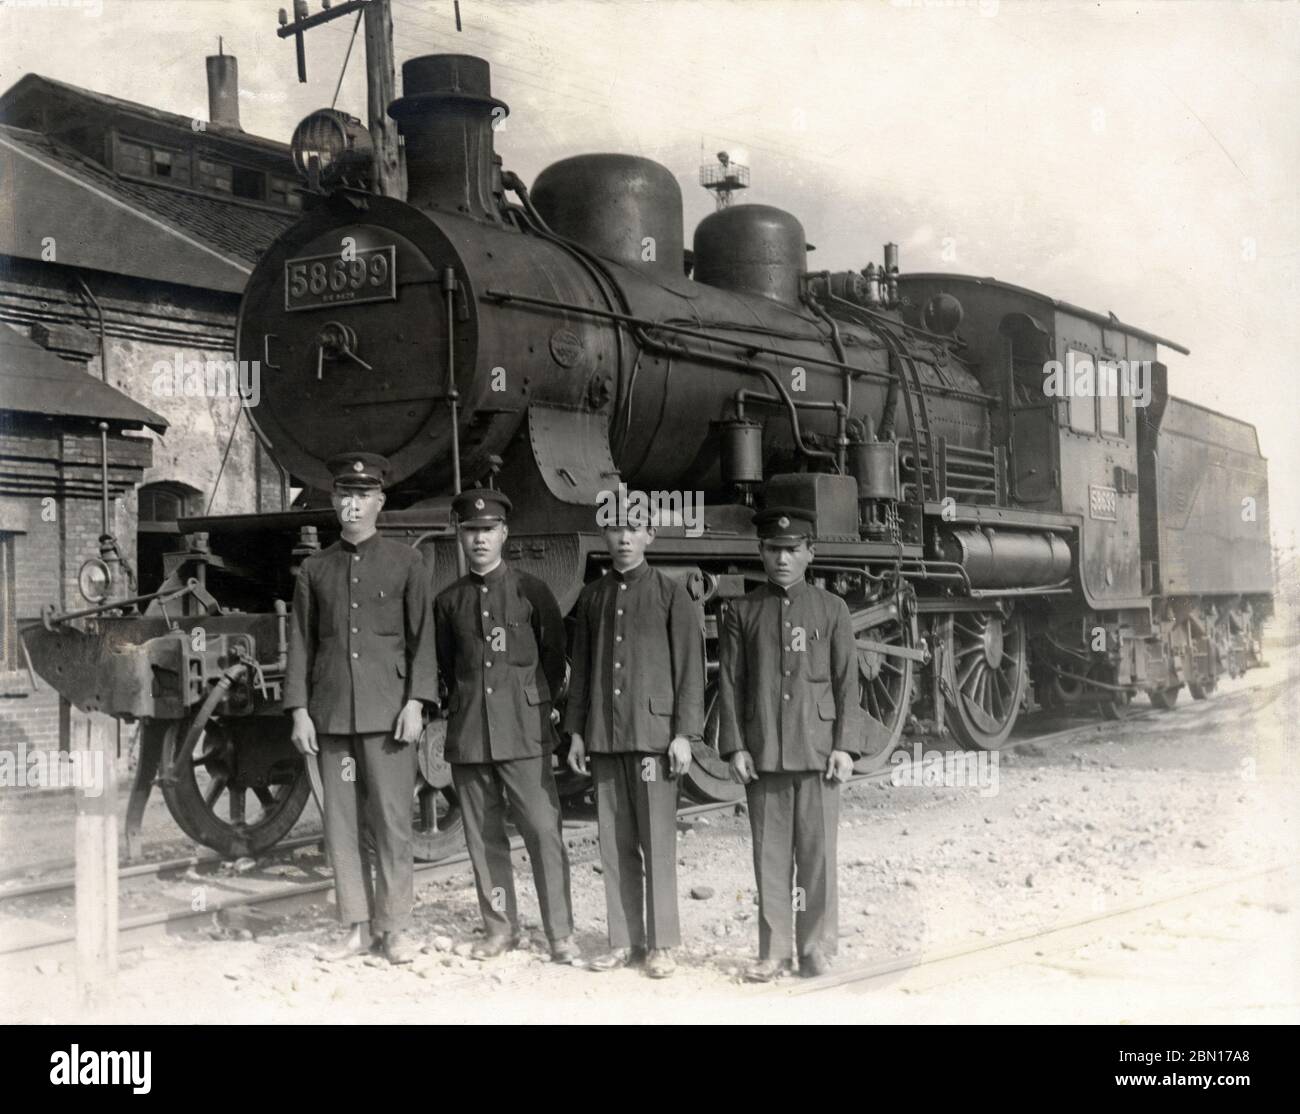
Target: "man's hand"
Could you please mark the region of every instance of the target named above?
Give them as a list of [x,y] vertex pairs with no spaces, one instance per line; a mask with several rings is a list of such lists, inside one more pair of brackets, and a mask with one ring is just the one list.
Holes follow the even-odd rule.
[[407,701],[397,718],[394,733],[396,741],[400,743],[414,743],[419,739],[424,727],[422,703],[415,699]]
[[734,779],[743,785],[747,785],[758,777],[752,757],[748,751],[743,749],[734,753],[731,758],[731,766]]
[[568,766],[575,773],[582,775],[589,775],[586,757],[585,744],[581,735],[577,733],[571,733],[571,743],[568,755]]
[[680,735],[673,738],[668,749],[669,767],[669,778],[675,778],[685,774],[689,769],[692,762],[692,751],[690,741],[685,737]]
[[853,767],[853,759],[851,755],[841,750],[833,750],[829,759],[825,775],[828,781],[843,783],[851,776]]
[[300,753],[306,756],[318,755],[319,749],[314,724],[306,708],[295,708],[292,713],[292,721],[291,740]]

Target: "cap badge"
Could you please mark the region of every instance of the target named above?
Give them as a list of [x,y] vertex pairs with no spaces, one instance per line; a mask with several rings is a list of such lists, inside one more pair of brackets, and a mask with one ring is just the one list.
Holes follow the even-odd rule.
[[777,525],[783,529],[790,527],[790,520],[787,516],[782,516],[777,519]]
[[353,470],[358,473],[364,471],[364,464],[361,460],[357,460],[353,462]]
[[485,508],[485,501],[481,498],[477,498],[474,502],[475,509],[480,511]]

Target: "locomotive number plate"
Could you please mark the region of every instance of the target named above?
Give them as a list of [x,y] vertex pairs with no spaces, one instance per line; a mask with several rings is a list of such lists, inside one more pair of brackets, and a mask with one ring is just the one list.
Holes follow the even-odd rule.
[[284,274],[286,311],[307,310],[338,305],[393,300],[397,298],[395,245],[357,249],[354,258],[345,258],[336,253],[286,260]]
[[1115,488],[1102,485],[1090,485],[1089,513],[1091,518],[1098,520],[1116,521],[1117,499],[1117,492]]

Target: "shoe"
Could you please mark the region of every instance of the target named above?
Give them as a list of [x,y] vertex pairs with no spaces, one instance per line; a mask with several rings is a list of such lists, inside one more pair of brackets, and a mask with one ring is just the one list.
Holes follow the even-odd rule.
[[326,962],[334,962],[343,961],[354,957],[368,955],[373,949],[376,941],[367,930],[359,932],[354,928],[345,938],[321,947],[317,952],[317,958]]
[[799,966],[799,972],[801,976],[811,978],[819,977],[829,973],[832,965],[830,960],[820,948],[815,948],[800,957]]
[[670,977],[676,970],[676,962],[672,950],[667,948],[658,948],[650,950],[646,964],[646,973],[649,978],[662,979]]
[[746,971],[744,976],[747,981],[763,983],[773,982],[791,970],[791,961],[770,958],[757,960]]
[[385,956],[391,964],[397,965],[411,963],[419,953],[419,946],[410,933],[405,931],[396,930],[384,933],[383,950]]
[[477,960],[485,960],[494,958],[518,946],[519,938],[517,934],[488,934],[484,939],[474,943],[470,953],[470,957]]
[[646,958],[646,951],[644,947],[627,947],[612,950],[590,961],[588,965],[590,969],[602,972],[638,964]]
[[551,943],[551,957],[553,962],[563,964],[578,966],[583,965],[581,950],[571,936]]

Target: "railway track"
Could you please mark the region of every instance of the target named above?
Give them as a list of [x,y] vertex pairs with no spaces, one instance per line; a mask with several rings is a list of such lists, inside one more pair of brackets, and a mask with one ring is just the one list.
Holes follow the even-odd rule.
[[[217,854],[205,853],[124,867],[118,872],[120,892],[119,948],[124,951],[207,927],[228,910],[246,906],[282,915],[320,902],[333,886],[332,875],[323,869],[323,855],[310,862],[294,853],[321,842],[319,832],[285,840],[244,874],[230,872]],[[35,957],[70,955],[76,936],[70,925],[75,885],[70,878],[49,878],[0,890],[0,957],[21,954]],[[1003,749],[1056,747],[1114,730],[1116,722],[1089,720],[1010,739]],[[585,862],[597,843],[594,820],[565,820],[564,838],[575,862]],[[416,864],[416,887],[450,878],[469,862],[463,851],[445,860]],[[1285,686],[1276,684],[1222,694],[1211,705],[1218,710],[1244,699],[1268,703],[1279,696]],[[684,806],[677,815],[686,820],[738,807],[735,801]],[[878,772],[850,777],[847,788],[890,782],[900,767],[892,766]],[[160,907],[131,912],[140,895],[171,887],[172,897]],[[952,754],[963,753],[946,740],[920,736],[926,754],[939,747]],[[272,880],[284,865],[294,866],[307,877],[290,882]],[[1123,723],[1140,722],[1165,713],[1143,708],[1129,713]],[[204,887],[205,896],[200,909],[192,908],[194,887]],[[512,839],[512,852],[518,857],[524,853],[521,838]],[[906,755],[910,742],[905,739],[899,750]],[[71,870],[71,862],[56,865]],[[61,909],[66,924],[58,923]]]
[[913,993],[934,984],[999,971],[1023,962],[1031,962],[1047,953],[1073,950],[1094,939],[1100,927],[1112,933],[1138,929],[1148,922],[1153,911],[1168,914],[1195,911],[1207,897],[1226,896],[1261,879],[1300,869],[1300,860],[1276,863],[1248,873],[1173,891],[1098,914],[1063,920],[1047,927],[1005,935],[919,957],[913,956],[836,970],[824,976],[782,983],[769,989],[765,993],[798,996],[842,990],[866,994],[905,973],[924,972],[924,977],[907,987]]

